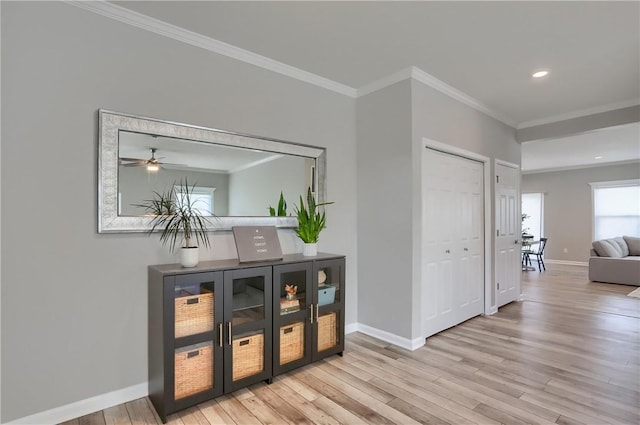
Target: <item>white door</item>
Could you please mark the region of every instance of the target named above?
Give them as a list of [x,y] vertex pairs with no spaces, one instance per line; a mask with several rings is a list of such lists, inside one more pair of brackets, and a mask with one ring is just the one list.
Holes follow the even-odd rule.
[[496,278],[497,308],[516,300],[520,294],[521,260],[521,228],[519,182],[520,178],[518,168],[496,163],[496,257]]
[[422,223],[423,227],[422,244],[423,255],[422,264],[422,300],[425,337],[432,335],[482,313],[484,304],[484,269],[483,196],[483,165],[475,161],[426,148],[423,155]]

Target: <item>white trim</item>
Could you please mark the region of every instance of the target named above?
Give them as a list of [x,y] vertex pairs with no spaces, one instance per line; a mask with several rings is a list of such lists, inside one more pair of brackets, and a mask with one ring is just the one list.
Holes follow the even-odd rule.
[[148,31],[222,55],[260,67],[340,94],[355,98],[357,93],[355,89],[332,80],[249,51],[185,29],[131,10],[103,0],[93,1],[62,0],[66,3],[126,24]]
[[416,67],[412,67],[412,78],[434,89],[439,91],[452,98],[495,119],[511,127],[516,128],[517,124],[516,122],[499,112],[492,109],[487,105],[480,101],[451,86],[422,70]]
[[362,97],[397,83],[408,79],[412,78],[412,73],[413,67],[409,67],[401,70],[395,73],[391,74],[357,89],[357,98]]
[[[2,396],[1,386],[2,380],[2,370],[1,366],[2,362],[2,348],[1,337],[0,340],[0,423],[2,423],[2,402],[1,404]],[[0,293],[2,293],[2,284],[1,280],[2,272],[1,274],[2,265],[2,261],[1,248],[0,250]],[[1,205],[1,201],[2,197],[0,196],[0,223],[2,223],[1,216],[1,212],[2,210]],[[2,8],[0,4],[0,34],[1,32],[1,23],[2,21],[1,16],[1,12]],[[0,82],[1,80],[1,60],[0,58]],[[0,306],[2,305],[2,299],[1,295],[0,296]],[[0,138],[0,152],[2,151],[1,146],[1,135]],[[0,183],[0,194],[1,196],[1,189],[2,185]],[[2,317],[1,310],[1,306],[0,309],[0,318]],[[1,320],[0,321],[0,329],[2,329]],[[1,85],[0,87],[0,99],[1,97]],[[0,111],[0,117],[2,117],[1,109]],[[1,235],[1,224],[0,226],[0,235]],[[0,155],[0,164],[1,162],[1,153]],[[2,134],[1,129],[0,130],[0,135]],[[0,121],[0,126],[1,128],[1,119]]]
[[[431,148],[445,153],[457,155],[466,158],[478,161],[483,163],[483,170],[484,180],[483,184],[484,198],[484,279],[485,284],[484,303],[484,314],[489,315],[494,314],[497,310],[496,305],[491,305],[491,296],[495,285],[492,278],[493,274],[492,250],[493,234],[493,226],[492,207],[493,199],[491,167],[491,158],[467,150],[423,137],[422,140],[422,148]],[[423,320],[420,316],[420,326],[423,327]],[[424,335],[425,331],[421,329],[421,334]]]
[[625,108],[638,105],[640,103],[637,98],[633,98],[622,101],[608,104],[586,109],[574,111],[544,118],[522,122],[517,125],[517,129],[520,129],[532,127],[581,117]]
[[546,259],[545,257],[544,262],[550,264],[570,265],[583,266],[588,266],[588,262],[572,261],[564,260],[560,260]]
[[520,165],[518,164],[506,161],[496,158],[495,161],[496,165],[499,165],[511,168],[518,170],[520,170]]
[[370,336],[392,344],[408,350],[414,351],[419,348],[425,345],[425,338],[419,337],[412,340],[407,338],[401,337],[392,333],[362,324],[363,323],[357,323],[357,331]]
[[631,164],[637,163],[640,164],[640,159],[633,159],[631,160],[627,160],[604,163],[590,164],[577,165],[573,166],[557,167],[539,169],[527,170],[522,170],[522,174],[532,174],[554,172],[563,171],[567,171],[583,169],[602,167]]
[[357,323],[353,323],[345,325],[345,334],[348,334],[353,333],[358,331],[358,326],[360,325],[356,322]]
[[103,0],[86,1],[78,0],[61,0],[66,3],[111,19],[219,54],[241,61],[353,98],[366,95],[398,82],[411,78],[424,84],[511,127],[518,129],[560,121],[637,105],[639,99],[631,99],[598,107],[567,113],[541,119],[518,123],[504,114],[493,109],[479,100],[474,98],[418,68],[414,66],[406,68],[361,87],[357,89],[321,76],[232,45],[148,16]]
[[28,416],[7,423],[4,425],[33,424],[55,424],[63,422],[114,406],[147,396],[148,394],[148,383],[144,382],[139,384],[93,397]]
[[593,188],[602,188],[619,187],[636,186],[640,185],[640,179],[631,179],[627,180],[607,181],[591,182],[588,184]]
[[451,86],[417,67],[412,66],[391,74],[357,89],[357,97],[364,96],[410,78],[426,85],[446,95],[451,98],[460,102],[489,116],[511,127],[516,128],[517,123],[508,117],[492,109],[487,105],[482,102]]
[[498,308],[496,306],[492,306],[489,310],[488,313],[485,313],[485,316],[488,316],[496,314],[498,312]]

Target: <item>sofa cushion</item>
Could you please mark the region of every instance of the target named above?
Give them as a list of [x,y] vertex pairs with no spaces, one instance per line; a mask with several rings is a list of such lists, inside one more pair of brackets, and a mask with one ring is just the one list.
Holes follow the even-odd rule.
[[599,256],[604,257],[622,258],[622,250],[619,244],[615,241],[611,239],[607,239],[603,240],[595,241],[591,244]]
[[617,244],[620,249],[621,255],[623,257],[625,257],[629,255],[629,249],[627,244],[623,237],[618,237],[611,239],[615,244]]
[[640,238],[637,237],[623,236],[623,239],[626,243],[628,247],[629,253],[629,255],[638,256],[640,256]]

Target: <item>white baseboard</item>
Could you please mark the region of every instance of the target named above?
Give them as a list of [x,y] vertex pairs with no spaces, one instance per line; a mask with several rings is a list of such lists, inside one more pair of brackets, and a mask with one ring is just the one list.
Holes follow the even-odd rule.
[[49,410],[18,419],[7,423],[4,425],[35,425],[56,424],[76,418],[120,404],[144,397],[148,395],[148,384],[145,382],[136,385],[93,397]]
[[345,334],[348,334],[353,333],[358,331],[358,323],[353,323],[345,325]]
[[375,328],[360,323],[356,323],[357,331],[403,348],[413,351],[425,345],[425,338],[420,337],[412,340],[407,338],[401,337],[392,333]]
[[568,265],[584,266],[588,266],[588,262],[584,262],[572,261],[561,260],[545,259],[545,263],[553,264]]
[[[139,384],[69,404],[14,420],[3,425],[40,425],[57,424],[117,405],[148,396],[148,382]],[[413,351],[425,345],[425,338],[417,338],[412,340],[372,327],[358,323],[345,324],[345,333],[347,334],[359,331],[365,334],[395,345]]]

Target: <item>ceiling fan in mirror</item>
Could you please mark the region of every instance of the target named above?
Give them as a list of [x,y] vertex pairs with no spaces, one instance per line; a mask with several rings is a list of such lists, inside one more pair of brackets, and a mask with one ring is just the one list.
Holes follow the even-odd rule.
[[131,158],[120,157],[119,160],[120,165],[127,167],[133,167],[142,166],[146,167],[148,172],[157,172],[160,168],[161,165],[168,165],[179,166],[184,164],[172,164],[159,161],[166,157],[160,157],[156,158],[155,155],[158,149],[154,148],[150,148],[151,156],[149,159],[145,159]]

